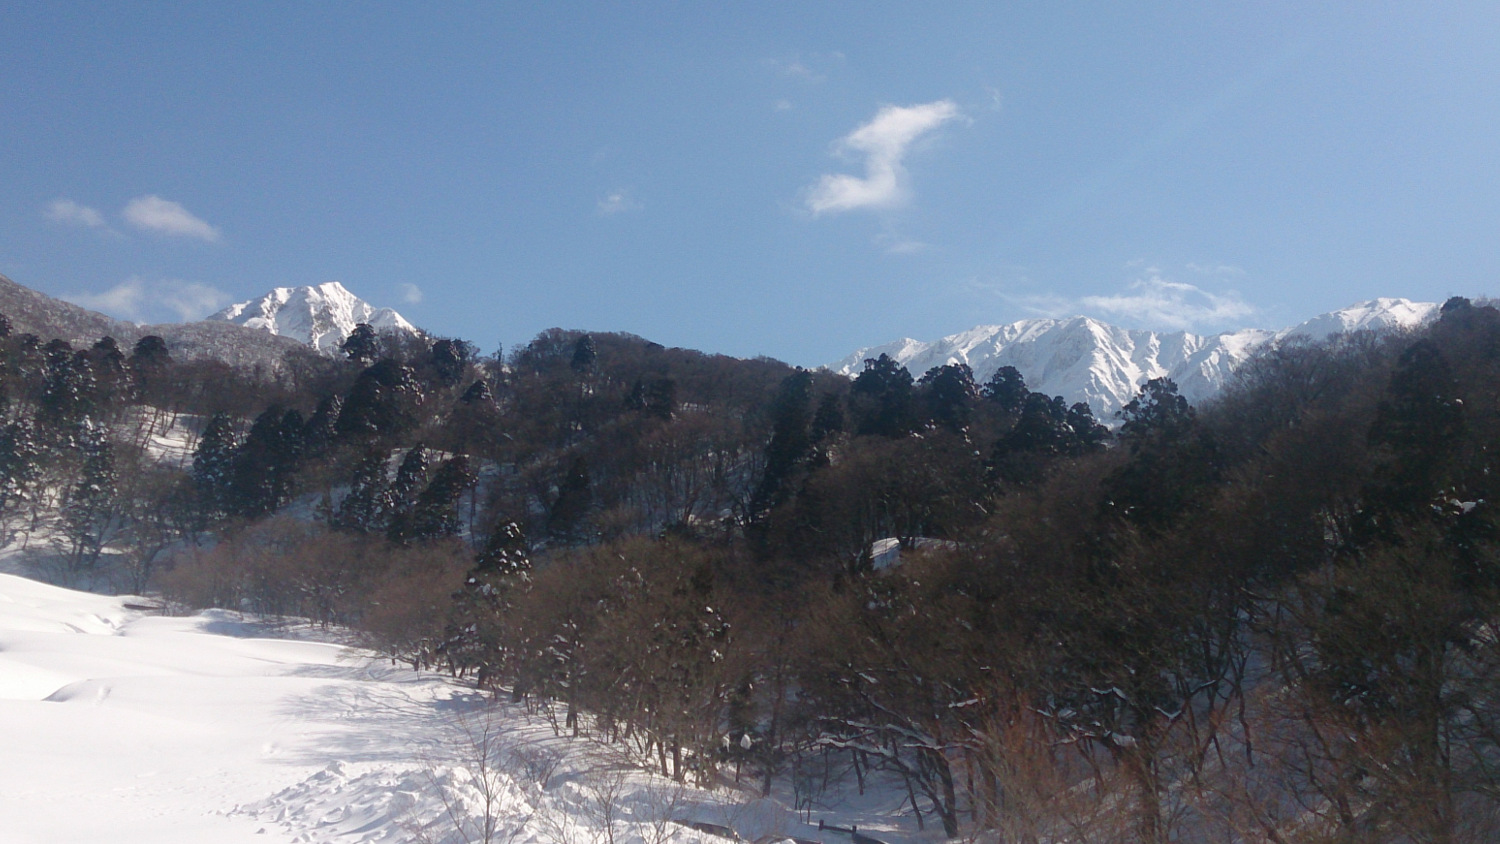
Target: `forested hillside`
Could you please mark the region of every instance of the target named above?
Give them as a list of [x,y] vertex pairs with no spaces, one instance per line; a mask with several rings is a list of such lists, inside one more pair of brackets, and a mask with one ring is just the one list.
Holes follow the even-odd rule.
[[917,378],[883,355],[854,378],[667,348],[627,335],[550,331],[505,356],[481,357],[469,343],[353,332],[336,360],[301,357],[269,377],[209,361],[176,360],[157,337],[125,349],[105,338],[87,348],[3,330],[0,520],[12,540],[51,545],[58,578],[162,592],[168,599],[353,626],[396,659],[461,674],[573,729],[626,745],[678,780],[791,781],[800,800],[876,769],[900,773],[915,820],[954,837],[984,833],[1005,841],[1488,841],[1500,834],[1500,645],[1495,636],[1500,580],[1494,495],[1500,428],[1500,310],[1454,298],[1426,330],[1277,343],[1257,353],[1217,402],[1193,409],[1166,379],[1148,382],[1111,433],[1084,406],[1032,392],[1009,366],[981,385],[959,364]]

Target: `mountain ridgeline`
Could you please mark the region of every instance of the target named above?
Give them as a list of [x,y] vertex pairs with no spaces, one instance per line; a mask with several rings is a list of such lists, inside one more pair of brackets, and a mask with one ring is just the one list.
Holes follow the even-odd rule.
[[1003,366],[1015,366],[1038,391],[1089,403],[1096,413],[1108,419],[1133,398],[1142,384],[1153,378],[1170,378],[1190,402],[1197,404],[1218,394],[1237,368],[1262,346],[1291,338],[1326,339],[1334,335],[1366,330],[1412,329],[1436,317],[1440,305],[1384,297],[1328,313],[1279,331],[1247,329],[1210,336],[1125,329],[1082,316],[1063,319],[1031,319],[1000,326],[981,326],[928,343],[907,339],[859,350],[828,367],[851,377],[859,372],[865,360],[884,354],[906,367],[917,378],[936,365],[966,363],[981,380]]
[[[906,818],[947,836],[1015,841],[1485,841],[1500,835],[1500,511],[1500,310],[1455,297],[1409,329],[1262,338],[1214,399],[1194,407],[1169,377],[1151,377],[1123,403],[1112,431],[1085,401],[1039,391],[1018,365],[998,365],[979,378],[965,361],[935,362],[915,378],[899,354],[866,357],[852,376],[667,348],[630,335],[551,330],[503,355],[484,356],[464,341],[355,325],[330,354],[299,357],[270,376],[180,355],[157,340],[74,342],[0,330],[0,526],[10,537],[51,537],[44,569],[59,578],[162,594],[175,605],[216,606],[351,626],[391,657],[468,678],[479,688],[521,701],[562,729],[612,743],[668,776],[771,792],[783,785],[809,806],[846,771],[900,778]],[[1103,330],[1077,321],[1036,330]]]

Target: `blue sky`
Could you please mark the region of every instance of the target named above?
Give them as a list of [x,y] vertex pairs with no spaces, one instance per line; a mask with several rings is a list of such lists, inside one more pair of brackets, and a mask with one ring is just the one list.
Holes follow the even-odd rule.
[[194,318],[272,288],[334,281],[438,334],[471,340],[486,352],[524,342],[548,326],[633,332],[665,344],[815,366],[902,335],[923,339],[1032,316],[1085,313],[1127,326],[1207,330],[1283,325],[1376,295],[1429,299],[1494,293],[1500,249],[1500,4],[1292,3],[1019,4],[731,3],[120,3],[0,5],[0,272],[20,283],[140,322]]

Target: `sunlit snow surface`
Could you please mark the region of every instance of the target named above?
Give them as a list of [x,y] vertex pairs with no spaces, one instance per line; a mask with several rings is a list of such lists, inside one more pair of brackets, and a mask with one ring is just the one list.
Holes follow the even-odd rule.
[[[317,631],[277,631],[223,610],[176,618],[126,608],[140,599],[97,596],[0,573],[0,842],[212,843],[216,842],[464,842],[454,825],[481,821],[486,791],[498,841],[562,844],[696,842],[726,844],[724,840],[666,822],[676,817],[732,827],[749,839],[775,833],[815,839],[820,816],[901,843],[912,821],[890,815],[894,791],[867,795],[862,805],[827,803],[817,816],[793,815],[781,800],[756,801],[736,792],[692,790],[632,767],[613,751],[590,742],[556,738],[549,726],[513,707],[496,708],[472,690],[444,677],[397,668],[358,649],[316,639]],[[475,762],[487,744],[492,770],[487,777]],[[849,840],[829,833],[828,844]]]

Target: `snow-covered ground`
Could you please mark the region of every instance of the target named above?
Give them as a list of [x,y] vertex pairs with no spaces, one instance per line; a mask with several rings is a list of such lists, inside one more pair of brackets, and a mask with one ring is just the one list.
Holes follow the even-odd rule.
[[496,842],[551,844],[725,844],[725,839],[671,822],[685,820],[731,827],[746,838],[792,835],[840,844],[850,837],[817,832],[819,818],[898,842],[915,830],[910,819],[890,816],[892,792],[866,794],[863,805],[821,803],[817,814],[790,812],[784,799],[757,800],[733,789],[703,792],[645,773],[607,747],[556,736],[545,721],[493,701],[450,679],[397,667],[319,630],[272,625],[218,609],[186,617],[164,617],[143,599],[76,592],[0,573],[0,839],[9,844],[84,842],[179,844],[214,842],[480,842],[487,817]]

